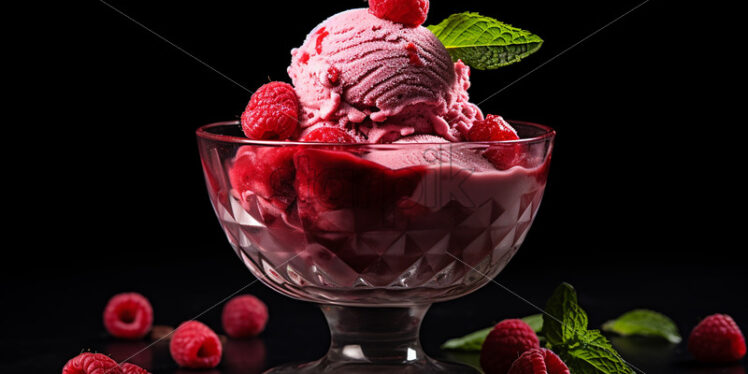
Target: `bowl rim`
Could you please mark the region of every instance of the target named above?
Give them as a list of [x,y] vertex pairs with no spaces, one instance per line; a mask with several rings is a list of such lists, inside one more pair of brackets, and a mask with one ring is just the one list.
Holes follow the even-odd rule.
[[201,139],[209,140],[227,143],[264,146],[326,146],[347,147],[370,146],[396,146],[400,147],[432,145],[444,146],[446,144],[477,145],[524,144],[530,144],[544,141],[555,138],[556,132],[553,128],[532,122],[511,120],[506,120],[511,124],[517,124],[541,129],[543,133],[537,136],[515,140],[493,141],[469,142],[437,143],[388,143],[384,144],[378,143],[316,143],[293,141],[284,141],[254,140],[241,137],[212,133],[209,130],[220,127],[229,126],[240,126],[238,119],[233,121],[228,121],[216,122],[201,126],[196,131],[196,135]]

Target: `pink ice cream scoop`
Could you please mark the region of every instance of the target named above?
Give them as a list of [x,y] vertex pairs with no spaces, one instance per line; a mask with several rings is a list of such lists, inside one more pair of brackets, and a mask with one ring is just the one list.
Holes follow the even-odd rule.
[[460,141],[476,119],[483,119],[483,115],[477,106],[469,102],[468,94],[470,69],[461,62],[453,63],[446,49],[434,34],[424,27],[413,28],[375,17],[366,9],[354,9],[337,14],[323,22],[310,33],[301,47],[292,51],[292,63],[288,70],[301,104],[300,120],[303,134],[322,126],[341,126],[361,141],[371,143],[392,142],[402,137],[417,134],[433,134],[450,141]]

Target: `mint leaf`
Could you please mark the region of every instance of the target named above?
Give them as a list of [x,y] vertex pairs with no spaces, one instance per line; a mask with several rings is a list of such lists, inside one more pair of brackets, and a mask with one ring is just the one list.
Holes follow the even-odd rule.
[[440,348],[447,350],[474,351],[480,351],[483,343],[493,327],[480,330],[459,338],[451,339],[444,343]]
[[537,51],[543,43],[542,39],[538,36],[522,29],[516,28],[492,18],[483,16],[477,13],[466,12],[452,15],[437,25],[427,26],[440,40],[445,46],[454,60],[462,59],[467,65],[480,70],[491,70],[517,62]]
[[616,333],[624,336],[637,335],[652,337],[659,337],[664,338],[675,344],[680,343],[682,339],[674,322],[666,316],[660,313],[649,310],[639,309],[624,314],[617,319],[606,322],[603,326],[603,330]]
[[571,284],[563,283],[556,288],[556,289],[551,297],[548,301],[545,308],[546,314],[543,315],[543,324],[542,333],[551,345],[559,345],[567,343],[576,339],[576,334],[586,332],[588,325],[588,317],[584,310],[578,305],[576,292]]
[[597,330],[591,330],[578,334],[579,341],[566,347],[559,349],[560,356],[569,368],[572,373],[577,374],[634,374],[634,372],[612,346],[608,340]]
[[528,316],[521,319],[525,322],[533,329],[536,334],[538,334],[542,331],[543,321],[543,315],[541,314],[537,314],[529,316]]
[[[450,350],[471,352],[480,351],[483,343],[493,327],[489,327],[469,334],[465,336],[448,340],[440,347],[445,350]],[[543,322],[542,316],[540,313],[522,318],[522,320],[528,324],[537,334],[541,331]]]

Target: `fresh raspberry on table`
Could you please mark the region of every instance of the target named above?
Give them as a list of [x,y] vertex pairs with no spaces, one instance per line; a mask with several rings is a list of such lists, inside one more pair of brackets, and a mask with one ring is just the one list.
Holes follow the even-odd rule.
[[304,135],[300,140],[303,142],[330,143],[355,143],[356,139],[350,134],[344,130],[338,127],[326,126],[322,126],[311,131]]
[[115,337],[125,339],[141,339],[149,332],[152,326],[154,316],[152,307],[147,298],[140,294],[136,293],[122,293],[111,298],[104,310],[103,319],[105,327],[110,334]]
[[[487,115],[485,119],[476,121],[466,135],[467,141],[478,142],[490,142],[519,140],[520,139],[517,133],[511,126],[511,125],[500,116],[492,115]],[[492,145],[483,155],[490,161],[500,170],[506,170],[517,164],[520,153],[520,149],[519,144],[509,144]]]
[[423,24],[427,17],[429,9],[429,0],[369,0],[369,9],[372,14],[379,18],[389,20],[393,22],[400,23],[410,27],[417,27]]
[[121,368],[124,374],[151,374],[151,373],[144,369],[136,365],[129,363],[125,363],[121,365]]
[[172,357],[180,367],[195,369],[201,369],[214,368],[220,363],[222,356],[222,345],[219,338],[212,329],[202,323],[195,321],[189,321],[183,323],[176,329],[170,342],[170,352]]
[[725,363],[737,361],[743,358],[746,353],[746,345],[744,337],[738,326],[730,316],[723,314],[716,314],[707,317],[696,326],[691,333],[688,342],[688,351],[699,361],[709,363]]
[[525,352],[513,363],[509,370],[508,374],[570,374],[570,370],[558,356],[548,349],[543,348],[541,349],[533,349]]
[[229,170],[229,179],[232,187],[243,201],[246,197],[246,192],[250,191],[267,200],[279,209],[284,210],[295,200],[296,194],[294,186],[295,170],[293,158],[297,148],[291,146],[275,147],[266,147],[244,146],[238,150],[233,164]]
[[246,338],[256,336],[263,331],[268,320],[268,310],[265,304],[257,298],[251,295],[242,295],[231,299],[224,307],[222,314],[222,322],[224,330],[230,338]]
[[62,374],[124,374],[123,370],[120,367],[113,359],[105,355],[97,353],[90,353],[86,352],[75,357],[68,361],[62,370]]
[[500,322],[494,327],[487,337],[483,344],[480,357],[480,363],[486,374],[506,374],[514,361],[522,354],[530,349],[540,348],[539,343],[539,339],[531,327],[525,322],[519,319],[509,319]]
[[249,103],[241,117],[242,128],[247,137],[254,140],[285,140],[291,137],[296,131],[298,127],[299,101],[294,88],[289,84],[282,82],[272,82],[262,86],[253,94]]

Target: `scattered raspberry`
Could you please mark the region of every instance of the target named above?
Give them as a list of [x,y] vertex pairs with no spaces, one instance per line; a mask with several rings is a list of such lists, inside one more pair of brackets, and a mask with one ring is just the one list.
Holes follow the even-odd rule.
[[526,323],[519,319],[509,319],[498,323],[488,335],[482,347],[480,359],[481,366],[484,370],[486,374],[506,374],[514,361],[523,353],[531,349],[540,348],[538,338],[532,328]]
[[222,322],[224,330],[231,338],[246,338],[255,336],[264,330],[266,324],[268,319],[268,311],[266,305],[259,299],[251,295],[243,295],[231,299],[225,306],[222,313]]
[[324,126],[316,129],[304,135],[300,140],[303,142],[330,143],[355,143],[356,141],[354,137],[339,127]]
[[116,362],[106,355],[95,353],[83,353],[68,361],[62,370],[62,374],[125,374]]
[[125,374],[151,374],[151,373],[144,369],[136,365],[129,363],[125,363],[121,365],[122,372]]
[[416,45],[415,44],[411,42],[406,45],[406,50],[408,54],[410,60],[410,64],[416,66],[424,66],[423,62],[420,58],[418,53],[418,49]]
[[244,200],[246,191],[250,191],[267,200],[280,209],[285,210],[295,199],[296,195],[294,187],[295,168],[293,161],[293,156],[296,151],[295,147],[286,146],[282,147],[265,147],[245,146],[240,148],[229,171],[229,177],[232,188],[238,193],[240,198]]
[[508,374],[570,374],[570,370],[558,356],[550,350],[544,348],[542,349],[533,349],[525,352],[514,362],[508,372]]
[[[492,115],[488,115],[485,120],[477,120],[469,131],[466,136],[467,140],[475,142],[489,142],[518,140],[519,137],[515,130],[500,116]],[[503,170],[508,169],[517,164],[520,153],[520,148],[518,144],[502,144],[492,146],[484,153],[484,157],[491,161],[498,169]]]
[[222,345],[218,337],[215,332],[205,325],[196,321],[189,321],[180,325],[175,332],[170,343],[170,352],[172,357],[180,367],[197,369],[214,368],[220,363],[222,355]]
[[298,127],[299,100],[292,85],[282,82],[271,82],[260,87],[253,95],[241,118],[242,128],[247,137],[254,140],[286,140],[294,134]]
[[385,19],[411,27],[417,27],[423,24],[426,20],[429,9],[429,0],[369,0],[369,7],[372,14],[379,18]]
[[722,314],[716,314],[707,317],[698,324],[693,330],[690,335],[688,343],[688,351],[699,361],[710,363],[725,363],[737,361],[746,355],[746,345],[744,337],[738,326],[730,316]]
[[115,337],[125,339],[138,339],[142,338],[150,331],[153,321],[153,311],[150,302],[143,295],[136,293],[124,293],[113,296],[109,301],[104,311],[103,319],[105,327],[110,334]]

